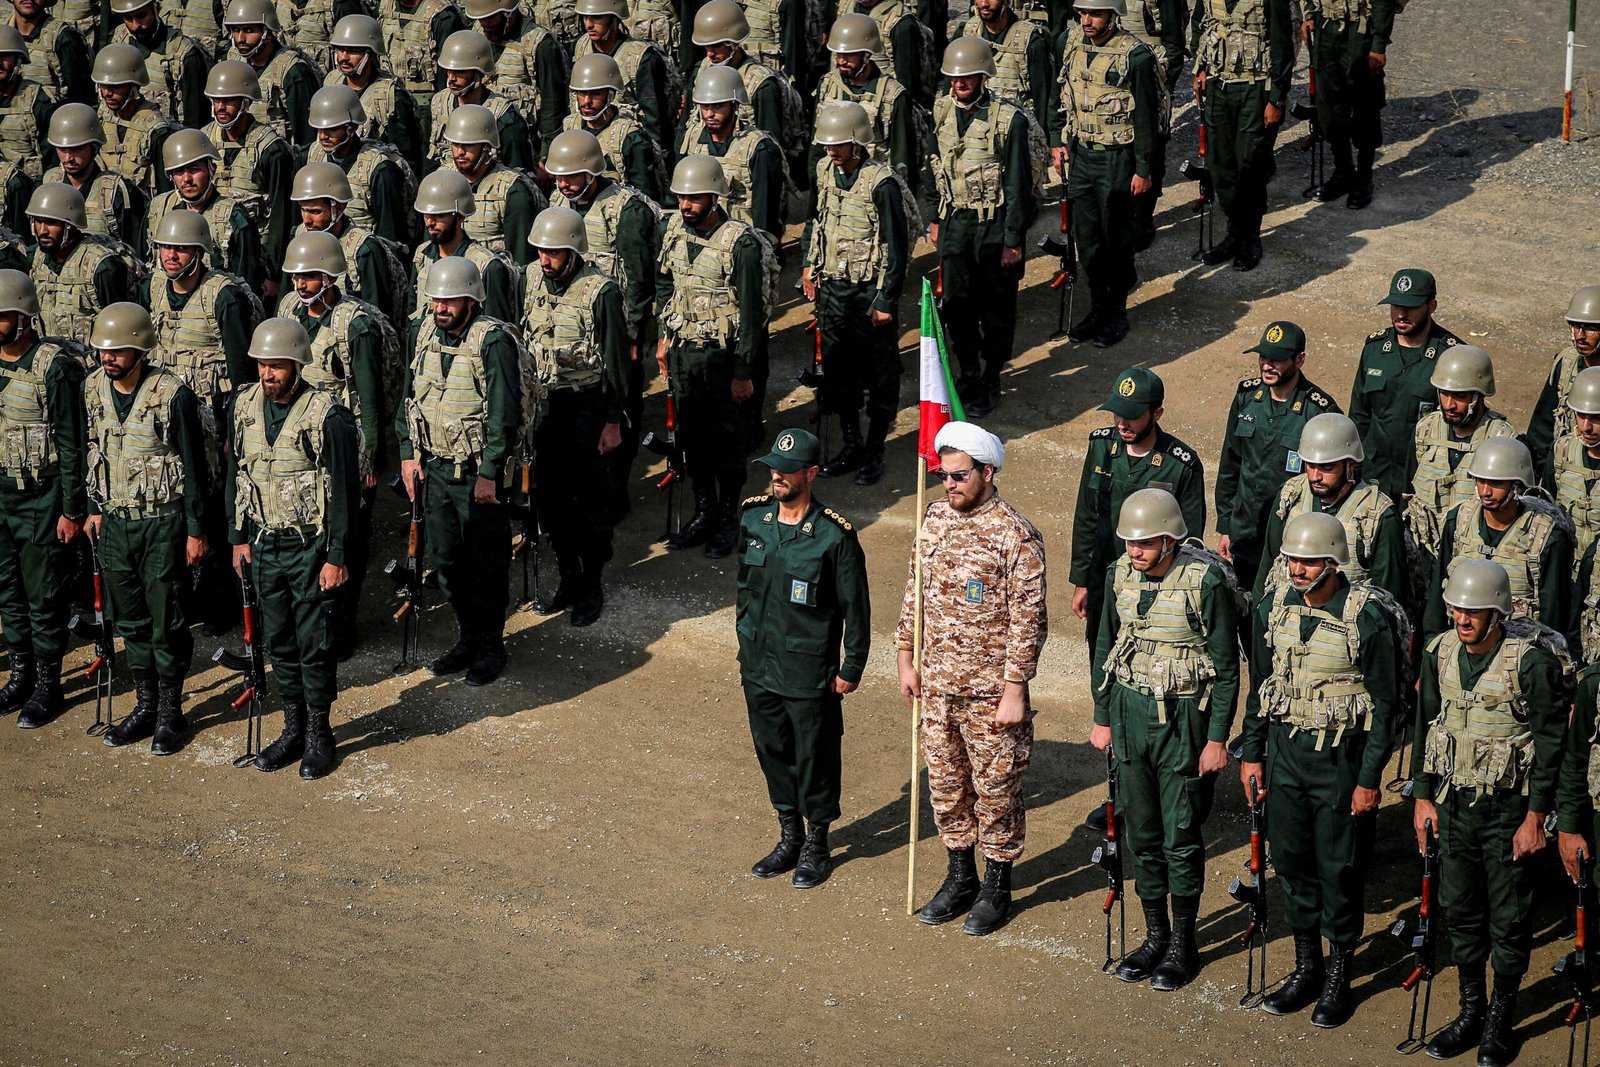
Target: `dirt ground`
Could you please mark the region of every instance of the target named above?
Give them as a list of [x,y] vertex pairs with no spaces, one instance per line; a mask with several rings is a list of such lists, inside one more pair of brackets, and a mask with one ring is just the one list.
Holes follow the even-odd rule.
[[[1001,489],[1043,529],[1053,562],[1052,636],[1033,690],[1039,742],[1027,785],[1030,831],[1010,925],[981,941],[906,916],[908,713],[896,695],[891,639],[914,522],[914,370],[906,377],[889,478],[875,488],[825,483],[826,501],[857,521],[872,570],[875,651],[861,691],[846,703],[844,816],[834,830],[838,869],[826,886],[806,893],[746,873],[774,836],[736,682],[732,565],[660,550],[661,502],[642,478],[610,572],[606,616],[585,632],[523,613],[511,619],[512,670],[487,691],[390,670],[397,640],[381,575],[369,583],[367,628],[334,712],[342,765],[317,784],[229,767],[243,740],[234,680],[211,668],[190,683],[196,739],[176,758],[152,759],[147,744],[113,752],[86,735],[89,689],[58,724],[32,733],[1,723],[0,1063],[350,1062],[803,1063],[1388,1063],[1407,1022],[1406,952],[1386,928],[1411,910],[1417,870],[1405,806],[1389,797],[1381,817],[1352,1023],[1332,1033],[1241,1009],[1243,915],[1224,890],[1244,859],[1245,820],[1231,767],[1208,828],[1210,884],[1201,913],[1205,970],[1192,987],[1164,997],[1103,975],[1102,879],[1081,817],[1103,795],[1103,765],[1086,743],[1091,713],[1084,648],[1066,580],[1071,508],[1085,441],[1113,375],[1131,362],[1157,367],[1168,383],[1167,426],[1213,462],[1232,385],[1254,371],[1243,351],[1271,318],[1295,319],[1311,336],[1308,376],[1345,399],[1361,339],[1387,321],[1375,304],[1395,267],[1427,265],[1440,279],[1440,321],[1496,354],[1502,388],[1494,405],[1522,425],[1563,331],[1560,315],[1573,288],[1594,281],[1595,144],[1559,145],[1561,6],[1412,0],[1393,49],[1377,204],[1364,214],[1302,201],[1307,159],[1285,135],[1263,267],[1249,276],[1194,266],[1190,186],[1168,192],[1157,246],[1142,257],[1130,339],[1111,352],[1046,343],[1056,312],[1047,259],[1031,261],[1018,356],[991,424],[1010,447]],[[1562,1062],[1565,987],[1551,975],[1569,897],[1550,868],[1538,916],[1538,943],[1521,1012],[1525,1064]],[[787,383],[805,354],[806,308],[790,303],[774,348],[775,427],[808,419],[810,394]],[[924,800],[917,896],[926,898],[943,873]],[[1274,888],[1270,975],[1286,973],[1291,953]],[[1444,971],[1434,998],[1434,1026],[1453,1015],[1454,972]],[[451,640],[446,610],[425,618],[425,653]],[[401,516],[386,509],[376,564],[392,554]],[[1195,139],[1188,108],[1173,144],[1173,166]],[[902,309],[914,346],[914,297]]]

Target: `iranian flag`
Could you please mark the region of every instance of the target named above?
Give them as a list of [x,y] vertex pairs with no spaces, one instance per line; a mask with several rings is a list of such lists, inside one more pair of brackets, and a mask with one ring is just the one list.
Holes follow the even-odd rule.
[[918,449],[930,472],[939,468],[939,459],[934,443],[939,430],[949,421],[965,421],[965,413],[957,396],[945,346],[942,325],[937,312],[931,283],[924,277],[921,296],[920,399]]

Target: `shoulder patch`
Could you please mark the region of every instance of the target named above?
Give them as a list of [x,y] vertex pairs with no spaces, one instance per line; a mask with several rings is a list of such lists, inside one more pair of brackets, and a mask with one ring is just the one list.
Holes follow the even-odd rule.
[[772,497],[770,493],[766,493],[745,498],[741,504],[741,510],[766,504],[772,502]]
[[[855,532],[851,523],[841,515],[831,509],[824,507],[823,512],[824,516],[834,522],[846,532]],[[766,498],[770,499],[770,495]]]
[[1242,380],[1238,386],[1238,392],[1245,392],[1258,387],[1262,384],[1262,379],[1258,376]]
[[1374,342],[1382,339],[1386,334],[1388,330],[1378,330],[1368,335],[1367,340],[1368,343]]
[[1169,440],[1165,451],[1187,465],[1193,465],[1195,461],[1194,452],[1186,445],[1174,438]]
[[1312,389],[1308,391],[1308,399],[1319,407],[1326,409],[1330,407],[1333,402],[1331,398],[1317,389]]
[[1089,436],[1091,440],[1111,438],[1115,431],[1115,427],[1102,427],[1091,431]]

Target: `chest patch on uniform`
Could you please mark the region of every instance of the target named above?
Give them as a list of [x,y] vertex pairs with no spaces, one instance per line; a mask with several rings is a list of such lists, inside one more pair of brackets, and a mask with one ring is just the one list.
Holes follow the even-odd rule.
[[985,584],[979,580],[970,580],[966,582],[964,598],[967,603],[980,604],[984,602]]
[[1160,453],[1155,453],[1151,459],[1151,466],[1160,468],[1163,464],[1164,456]]
[[1288,450],[1285,466],[1285,470],[1292,474],[1297,474],[1301,472],[1303,464],[1299,453],[1295,450]]
[[799,579],[791,579],[790,602],[803,605],[808,604],[809,583]]

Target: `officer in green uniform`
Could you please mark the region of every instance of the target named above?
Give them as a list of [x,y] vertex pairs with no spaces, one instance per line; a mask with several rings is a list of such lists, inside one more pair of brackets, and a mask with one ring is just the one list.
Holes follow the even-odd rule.
[[182,710],[182,689],[191,663],[193,640],[178,592],[188,584],[188,573],[210,550],[205,535],[207,461],[198,403],[193,392],[173,373],[150,364],[147,358],[158,342],[149,312],[135,303],[111,304],[97,316],[90,336],[102,373],[85,384],[85,405],[89,462],[86,477],[89,511],[84,530],[99,549],[107,614],[122,637],[137,699],[133,711],[103,735],[106,746],[121,747],[154,735],[152,754],[169,755],[181,750],[187,725]]
[[552,140],[560,133],[569,108],[569,80],[572,59],[556,34],[529,15],[525,16],[516,0],[469,0],[462,6],[495,51],[496,60],[492,83],[494,90],[511,98],[537,135],[542,157],[547,157]]
[[395,147],[364,137],[367,115],[356,92],[343,85],[329,85],[317,90],[311,100],[309,123],[315,134],[314,143],[307,147],[302,158],[305,163],[334,162],[345,172],[353,196],[346,210],[354,223],[408,248],[416,243],[414,220],[408,209],[407,194],[413,183],[407,164]]
[[[1560,635],[1527,618],[1513,618],[1512,587],[1503,567],[1491,560],[1463,559],[1451,575],[1442,595],[1454,626],[1429,642],[1422,660],[1416,737],[1425,738],[1414,747],[1414,825],[1419,852],[1424,849],[1428,822],[1440,843],[1439,896],[1459,977],[1459,1016],[1436,1033],[1427,1050],[1434,1059],[1450,1059],[1477,1046],[1482,1067],[1500,1067],[1514,1058],[1513,1025],[1518,988],[1528,966],[1532,937],[1532,901],[1536,867],[1527,861],[1546,846],[1544,822],[1556,799],[1569,696],[1565,647]],[[1487,1003],[1485,963],[1492,960],[1495,978],[1493,996]]]
[[730,187],[716,158],[694,154],[679,161],[670,183],[680,210],[663,218],[660,291],[671,290],[659,314],[663,333],[657,348],[657,362],[677,401],[678,437],[694,492],[694,514],[666,544],[675,550],[703,544],[708,558],[725,558],[738,543],[740,491],[745,479],[746,433],[739,406],[751,402],[755,389],[752,379],[765,371],[768,281],[777,266],[758,231],[729,217],[719,203]]
[[410,314],[412,322],[431,314],[425,285],[433,264],[446,257],[465,258],[474,264],[483,280],[487,296],[482,308],[486,314],[505,323],[516,323],[520,317],[519,268],[509,256],[495,251],[469,234],[466,223],[479,209],[468,177],[455,169],[441,169],[431,174],[419,184],[413,206],[421,217],[426,240],[417,246],[413,257],[411,274],[415,282],[415,302]]
[[1195,57],[1194,92],[1205,108],[1202,119],[1209,133],[1207,164],[1218,202],[1227,220],[1226,238],[1203,255],[1205,263],[1218,264],[1232,260],[1234,270],[1246,272],[1258,266],[1263,254],[1260,236],[1261,220],[1267,208],[1267,188],[1275,172],[1273,151],[1285,112],[1295,61],[1295,43],[1290,0],[1203,0],[1195,6],[1190,45]]
[[540,147],[537,137],[511,99],[489,87],[495,68],[494,50],[487,38],[474,30],[461,30],[447,38],[437,61],[445,77],[445,91],[434,95],[429,123],[432,134],[432,150],[423,167],[424,173],[440,165],[450,166],[452,162],[451,143],[444,134],[449,117],[458,108],[468,105],[483,106],[492,113],[498,134],[499,154],[508,166],[519,171],[535,172],[539,159]]
[[402,383],[402,406],[395,420],[403,483],[411,494],[418,478],[423,479],[426,548],[458,622],[459,640],[428,668],[436,676],[466,671],[467,685],[487,685],[498,677],[508,661],[503,639],[508,593],[511,535],[505,495],[525,433],[529,433],[549,374],[547,366],[538,374],[508,325],[484,313],[485,283],[473,261],[454,256],[433,263],[422,286],[432,314],[411,321],[407,350],[413,354]]
[[1138,237],[1139,201],[1156,192],[1167,110],[1155,52],[1119,26],[1126,9],[1125,0],[1074,0],[1083,33],[1070,38],[1062,60],[1059,133],[1053,154],[1056,167],[1067,169],[1067,194],[1071,204],[1073,234],[1089,281],[1091,305],[1087,316],[1068,327],[1073,341],[1091,340],[1101,348],[1118,343],[1128,333],[1126,299],[1136,282],[1134,259]]
[[283,733],[256,757],[257,769],[273,772],[299,759],[301,779],[318,779],[333,769],[336,743],[328,717],[338,689],[333,595],[350,578],[346,556],[354,515],[359,506],[358,437],[354,416],[330,393],[307,383],[302,372],[311,357],[306,331],[292,319],[277,317],[263,321],[253,332],[249,355],[259,364],[259,383],[241,390],[233,407],[225,495],[234,568],[241,576],[249,566],[257,593],[273,677],[284,707]]
[[535,218],[547,205],[544,195],[528,174],[501,159],[501,132],[491,111],[480,104],[465,104],[455,109],[441,126],[453,166],[470,182],[477,210],[464,221],[468,236],[509,257],[521,267],[530,267],[537,257],[526,239]]
[[1369,207],[1373,197],[1372,174],[1376,151],[1382,142],[1381,111],[1386,102],[1384,77],[1386,54],[1396,15],[1406,0],[1306,0],[1305,30],[1312,32],[1312,64],[1317,72],[1316,108],[1319,126],[1334,162],[1334,172],[1314,195],[1325,203],[1345,196],[1348,209]]
[[1116,807],[1133,860],[1135,887],[1144,912],[1147,939],[1117,966],[1117,978],[1129,982],[1149,980],[1153,989],[1172,992],[1194,979],[1200,965],[1195,926],[1205,875],[1204,824],[1210,812],[1217,776],[1227,765],[1227,741],[1239,688],[1239,621],[1246,599],[1222,560],[1191,540],[1179,501],[1166,489],[1146,488],[1129,495],[1120,508],[1116,529],[1126,552],[1103,573],[1106,604],[1090,666],[1096,707],[1089,741],[1098,750],[1112,749],[1119,769]]
[[156,0],[109,0],[109,11],[121,22],[111,37],[114,43],[131,45],[138,49],[152,78],[147,96],[169,117],[187,127],[196,128],[204,125],[208,117],[204,87],[211,59],[199,42],[183,34],[181,28],[167,24]]
[[206,95],[210,101],[212,120],[202,132],[219,151],[220,157],[211,177],[221,197],[237,200],[257,228],[266,275],[263,285],[268,299],[277,291],[279,267],[294,224],[290,200],[291,184],[296,167],[296,153],[290,142],[250,112],[250,107],[262,98],[255,70],[242,61],[225,61],[212,68],[206,79]]
[[40,336],[41,307],[32,281],[20,271],[0,270],[0,621],[10,653],[10,679],[0,691],[0,713],[21,709],[18,725],[26,729],[44,726],[62,713],[61,664],[67,643],[69,546],[80,530],[88,509],[85,496],[84,362],[80,348],[59,337]]
[[426,150],[416,100],[387,66],[383,30],[377,20],[365,14],[355,13],[339,18],[330,36],[331,62],[323,85],[342,85],[355,92],[366,116],[361,132],[363,138],[391,145],[415,172],[421,169]]
[[1571,423],[1572,429],[1557,437],[1541,472],[1541,483],[1553,496],[1557,504],[1574,522],[1576,555],[1581,559],[1600,535],[1600,367],[1581,370],[1572,382],[1565,403],[1568,413],[1565,420]]
[[[878,24],[869,14],[850,13],[841,15],[829,30],[827,46],[833,57],[833,68],[824,74],[816,90],[818,113],[829,102],[849,102],[859,104],[868,113],[871,135],[868,151],[872,161],[891,165],[907,183],[912,193],[917,193],[923,170],[918,147],[918,105],[911,90],[874,59],[885,51]],[[814,173],[825,151],[815,143],[808,159],[808,172]],[[912,27],[920,26],[914,17],[904,13],[897,24]],[[816,190],[812,188],[813,202],[807,218],[815,216]]]
[[701,70],[695,82],[692,99],[696,114],[687,126],[680,148],[682,155],[701,154],[718,159],[731,190],[721,205],[730,217],[756,227],[775,248],[780,245],[786,222],[789,178],[781,143],[763,129],[742,119],[751,102],[739,71],[726,66],[714,65]]
[[171,187],[159,164],[165,139],[181,127],[143,94],[150,80],[142,57],[133,45],[107,44],[96,53],[91,75],[99,98],[98,115],[103,125],[106,140],[100,149],[101,163],[106,169],[123,177],[148,197]]
[[55,165],[55,154],[47,139],[49,121],[57,100],[43,85],[25,76],[23,70],[29,53],[20,35],[12,27],[0,24],[0,159],[17,167],[30,182],[39,183],[45,170]]
[[1056,74],[1049,33],[1040,22],[1019,16],[1011,0],[976,0],[971,14],[962,24],[958,35],[982,39],[991,46],[996,68],[987,85],[988,90],[1029,109],[1041,126],[1051,122],[1056,108],[1055,92]]
[[[843,102],[821,105],[815,138],[827,153],[816,169],[817,210],[802,235],[802,287],[814,306],[822,347],[821,418],[827,413],[838,415],[843,437],[842,451],[822,466],[822,477],[838,477],[856,470],[858,484],[873,485],[883,477],[885,439],[898,410],[902,368],[899,347],[898,308],[911,246],[906,211],[909,192],[893,168],[870,158],[871,126],[867,112],[859,103]],[[869,413],[864,444],[858,419],[864,393]]]
[[632,107],[621,103],[622,73],[615,60],[606,55],[590,54],[574,61],[570,81],[573,106],[563,125],[566,129],[588,131],[599,139],[606,163],[606,176],[639,189],[656,202],[665,203],[668,193],[662,186],[660,171],[665,154],[663,145],[656,141]]
[[936,98],[933,119],[934,147],[927,157],[921,187],[925,200],[923,217],[932,220],[930,237],[938,251],[945,331],[961,370],[955,387],[969,417],[980,418],[992,412],[999,402],[999,375],[1013,354],[1018,286],[1023,273],[1027,230],[1036,215],[1028,120],[1018,106],[995,95],[987,85],[997,70],[991,46],[978,37],[958,37],[946,48],[940,71],[949,79],[949,91]]
[[308,55],[286,44],[273,0],[229,0],[220,23],[232,40],[234,51],[257,72],[264,99],[251,107],[257,118],[275,128],[279,134],[302,148],[311,144],[316,133],[308,123],[309,103],[323,81],[323,71]]
[[57,155],[58,165],[45,172],[44,181],[70,184],[84,198],[88,232],[102,234],[131,247],[142,256],[148,198],[125,178],[104,168],[98,155],[105,141],[105,135],[94,108],[76,102],[59,105],[50,117],[48,138]]
[[382,310],[391,325],[400,331],[413,308],[411,286],[402,246],[356,224],[347,213],[353,194],[344,171],[336,162],[310,163],[297,171],[291,190],[291,201],[296,205],[302,232],[326,231],[338,238],[348,263],[343,289]]
[[1555,358],[1549,375],[1538,397],[1524,437],[1534,455],[1536,465],[1542,469],[1547,466],[1552,443],[1555,439],[1572,432],[1574,416],[1567,406],[1567,399],[1577,375],[1584,369],[1600,365],[1600,284],[1580,288],[1571,299],[1565,316],[1570,332],[1570,343]]
[[535,601],[540,614],[554,614],[571,608],[570,624],[583,628],[598,619],[603,607],[602,571],[612,556],[612,508],[602,458],[620,446],[626,399],[629,350],[620,287],[587,259],[588,245],[584,219],[570,208],[558,207],[541,211],[527,240],[537,253],[539,266],[525,273],[523,335],[536,363],[553,369],[547,389],[548,410],[537,432],[535,476],[540,527],[549,532],[561,578],[555,590]]
[[93,84],[90,79],[91,61],[90,44],[73,24],[62,18],[58,5],[40,0],[12,0],[10,13],[0,17],[0,21],[17,31],[29,55],[25,61],[24,76],[43,85],[57,101],[92,105],[94,101]]
[[760,462],[769,469],[770,491],[747,499],[742,503],[736,616],[741,677],[755,749],[780,826],[780,839],[771,851],[751,868],[755,876],[768,879],[793,869],[792,885],[800,889],[820,885],[831,873],[827,829],[839,816],[843,697],[857,689],[869,655],[870,603],[865,559],[852,524],[812,495],[821,457],[818,439],[805,430],[783,430]]
[[82,194],[68,184],[42,183],[30,197],[27,210],[35,245],[29,272],[41,302],[40,331],[85,345],[94,315],[108,305],[133,298],[136,267],[127,248],[102,235],[87,233],[87,214]]
[[[1295,969],[1262,1003],[1269,1014],[1288,1015],[1316,1003],[1311,1022],[1319,1028],[1337,1028],[1355,1010],[1349,989],[1351,961],[1363,930],[1365,883],[1370,864],[1384,771],[1407,710],[1402,674],[1409,633],[1399,601],[1367,582],[1353,583],[1342,570],[1352,563],[1343,523],[1329,512],[1303,511],[1287,521],[1281,547],[1287,581],[1255,606],[1252,631],[1251,696],[1244,725],[1240,778],[1248,802],[1270,796],[1269,841],[1295,949]],[[1330,942],[1325,966],[1321,938]]]
[[1360,429],[1367,457],[1362,473],[1394,501],[1409,493],[1415,460],[1414,431],[1418,420],[1437,405],[1437,393],[1431,382],[1434,359],[1448,347],[1459,343],[1459,339],[1432,319],[1437,306],[1435,278],[1428,271],[1408,267],[1394,274],[1388,295],[1379,303],[1387,305],[1392,326],[1369,335],[1359,357],[1348,413]]
[[1279,321],[1267,325],[1258,344],[1246,352],[1258,354],[1260,375],[1242,381],[1230,406],[1215,490],[1220,553],[1232,564],[1241,587],[1254,588],[1263,553],[1263,540],[1269,514],[1277,502],[1282,485],[1304,469],[1297,445],[1304,426],[1316,415],[1341,410],[1331,397],[1303,376],[1306,342],[1304,331],[1293,322]]
[[169,137],[163,147],[163,167],[173,188],[152,199],[147,220],[147,243],[155,260],[155,234],[167,214],[186,210],[202,217],[209,227],[215,263],[242,280],[258,295],[265,295],[268,278],[276,282],[276,273],[266,259],[259,232],[243,199],[223,195],[215,176],[221,164],[221,152],[201,130],[183,129]]

